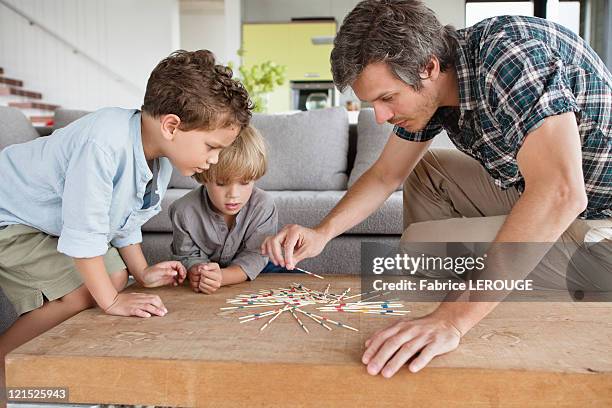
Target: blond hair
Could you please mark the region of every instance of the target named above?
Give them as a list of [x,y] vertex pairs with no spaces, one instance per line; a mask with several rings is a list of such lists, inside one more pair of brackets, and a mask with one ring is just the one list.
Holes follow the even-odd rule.
[[265,174],[267,167],[267,161],[265,143],[263,138],[259,132],[250,125],[246,125],[242,130],[232,144],[220,152],[218,162],[210,166],[208,170],[193,175],[194,179],[202,184],[209,182],[214,182],[227,184],[236,181],[244,181],[244,182],[257,180]]

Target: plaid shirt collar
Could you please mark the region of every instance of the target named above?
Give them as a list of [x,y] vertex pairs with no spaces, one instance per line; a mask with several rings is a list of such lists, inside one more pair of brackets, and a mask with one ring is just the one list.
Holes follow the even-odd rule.
[[474,88],[478,83],[476,74],[473,66],[470,66],[468,58],[465,51],[467,47],[467,43],[464,34],[464,30],[458,30],[458,38],[457,57],[455,61],[455,67],[457,77],[459,96],[459,107],[460,115],[458,125],[463,128],[464,124],[464,116],[466,111],[473,111],[477,109],[478,104]]

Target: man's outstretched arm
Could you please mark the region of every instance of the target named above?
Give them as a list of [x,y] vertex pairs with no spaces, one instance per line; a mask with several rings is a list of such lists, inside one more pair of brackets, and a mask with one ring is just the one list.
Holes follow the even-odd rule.
[[414,142],[401,139],[392,133],[386,145],[377,161],[358,180],[335,207],[330,212],[318,226],[312,229],[297,225],[286,225],[277,235],[266,238],[261,247],[262,254],[269,256],[273,263],[292,269],[301,260],[318,255],[329,241],[359,223],[380,207],[412,171],[418,162],[424,155],[431,142]]
[[[525,190],[502,225],[494,242],[555,242],[586,207],[587,203],[582,168],[582,159],[580,139],[574,113],[570,112],[546,118],[540,127],[528,134],[517,156],[518,165],[525,181]],[[367,367],[369,373],[375,375],[379,373],[386,377],[392,376],[411,358],[420,351],[419,355],[410,363],[409,368],[413,373],[419,371],[435,357],[453,350],[458,346],[460,337],[466,333],[496,307],[499,302],[450,302],[441,304],[432,314],[416,320],[403,320],[374,334],[366,343],[366,348],[362,360]]]

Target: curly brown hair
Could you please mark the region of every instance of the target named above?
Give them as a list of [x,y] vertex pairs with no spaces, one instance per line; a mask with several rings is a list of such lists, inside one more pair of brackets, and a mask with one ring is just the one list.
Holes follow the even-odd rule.
[[169,114],[176,114],[181,120],[180,129],[186,131],[197,129],[212,130],[236,125],[243,128],[249,124],[252,113],[253,105],[245,88],[240,82],[234,79],[232,69],[216,63],[214,54],[207,50],[188,51],[179,50],[172,53],[155,67],[148,80],[142,111],[154,117]]

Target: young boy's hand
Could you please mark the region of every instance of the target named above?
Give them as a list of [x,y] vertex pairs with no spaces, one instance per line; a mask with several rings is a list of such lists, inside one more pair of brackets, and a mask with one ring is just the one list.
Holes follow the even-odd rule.
[[199,263],[201,264],[196,264],[190,267],[188,271],[188,279],[190,283],[190,287],[195,291],[193,292],[200,292],[199,288],[199,284],[201,279],[201,267],[206,264],[203,263]]
[[172,284],[174,287],[184,282],[187,273],[185,268],[180,261],[166,261],[147,267],[142,274],[142,285],[147,288],[163,286]]
[[200,271],[201,275],[198,287],[199,290],[207,294],[211,294],[215,292],[221,286],[222,282],[222,272],[219,265],[213,262],[206,264],[200,264]]
[[163,304],[160,297],[156,295],[137,293],[120,293],[113,304],[105,309],[104,312],[110,315],[121,316],[134,316],[146,318],[153,316],[151,315],[162,316],[167,315],[167,310]]

